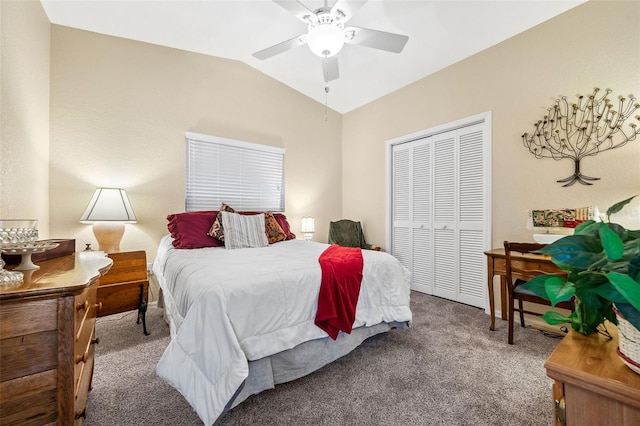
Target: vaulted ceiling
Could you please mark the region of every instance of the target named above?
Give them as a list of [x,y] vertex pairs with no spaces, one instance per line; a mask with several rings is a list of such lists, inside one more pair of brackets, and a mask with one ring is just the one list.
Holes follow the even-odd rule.
[[[321,58],[317,57],[304,45],[265,60],[256,59],[252,53],[307,32],[307,26],[282,7],[270,0],[236,0],[232,1],[206,0],[193,1],[125,0],[41,0],[50,21],[55,24],[241,61],[304,94],[343,114],[479,52],[581,4],[585,0],[513,0],[491,1],[478,0],[458,1],[389,0],[347,1],[359,10],[347,24],[355,26],[408,35],[409,40],[403,51],[398,54],[361,46],[347,44],[337,55],[340,73],[339,79],[328,83],[329,91],[326,97]],[[324,6],[324,1],[301,0],[310,11]],[[335,0],[330,0],[327,5],[331,7]]]

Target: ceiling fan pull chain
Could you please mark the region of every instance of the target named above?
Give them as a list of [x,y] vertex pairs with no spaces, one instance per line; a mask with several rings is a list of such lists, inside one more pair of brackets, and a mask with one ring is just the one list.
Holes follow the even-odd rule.
[[324,90],[325,90],[325,122],[327,121],[328,107],[328,100],[329,86],[327,85]]

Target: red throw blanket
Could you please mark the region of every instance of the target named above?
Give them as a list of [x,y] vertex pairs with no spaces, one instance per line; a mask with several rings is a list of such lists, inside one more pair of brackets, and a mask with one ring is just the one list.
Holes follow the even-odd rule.
[[343,247],[338,245],[332,245],[320,255],[319,260],[322,272],[322,277],[315,324],[326,332],[332,339],[336,339],[340,331],[350,333],[355,320],[357,303],[362,279],[363,263],[362,253],[360,248]]

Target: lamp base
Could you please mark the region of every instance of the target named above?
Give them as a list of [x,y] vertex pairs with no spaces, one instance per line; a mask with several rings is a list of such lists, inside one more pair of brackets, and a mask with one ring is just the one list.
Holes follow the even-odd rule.
[[307,241],[311,241],[311,240],[313,236],[313,234],[311,233],[304,233],[303,236],[304,240]]
[[118,222],[97,222],[93,224],[93,232],[99,245],[99,250],[108,253],[117,252],[121,251],[119,245],[125,230],[124,223]]

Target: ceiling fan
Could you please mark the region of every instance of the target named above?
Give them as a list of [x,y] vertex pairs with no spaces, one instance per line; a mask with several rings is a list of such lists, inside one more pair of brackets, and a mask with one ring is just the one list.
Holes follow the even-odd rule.
[[308,32],[304,34],[254,53],[254,57],[263,60],[297,47],[307,44],[312,52],[323,59],[323,71],[324,81],[328,82],[339,78],[338,60],[335,56],[341,49],[345,43],[373,48],[398,53],[402,51],[408,40],[408,36],[376,30],[357,27],[345,27],[345,23],[359,10],[366,1],[354,2],[349,2],[345,0],[338,0],[333,7],[328,7],[326,0],[324,6],[312,11],[299,1],[272,0],[277,4],[293,14],[299,19],[308,25]]

